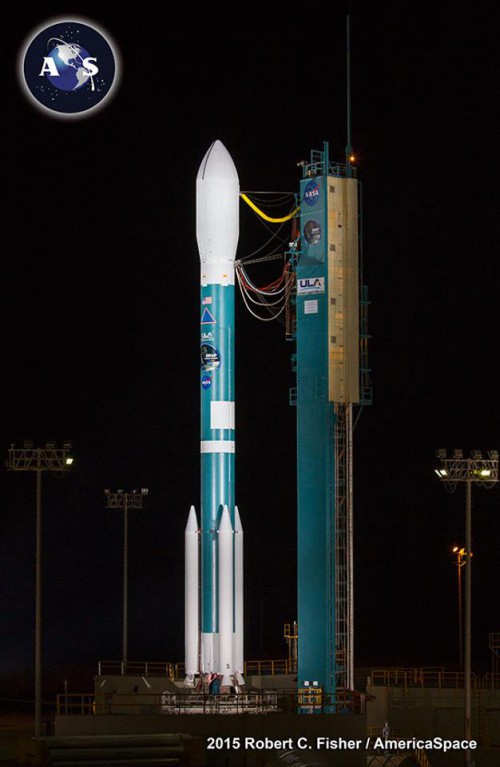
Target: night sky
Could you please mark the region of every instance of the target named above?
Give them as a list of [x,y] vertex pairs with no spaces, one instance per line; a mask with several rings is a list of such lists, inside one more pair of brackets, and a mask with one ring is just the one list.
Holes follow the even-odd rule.
[[[0,437],[5,459],[11,442],[72,439],[75,453],[74,470],[63,478],[43,477],[43,658],[57,688],[76,666],[88,669],[89,687],[98,660],[121,658],[122,514],[105,508],[104,488],[150,488],[144,511],[131,515],[129,530],[129,659],[183,661],[183,532],[191,503],[199,506],[199,260],[195,234],[195,179],[201,159],[214,139],[221,139],[235,160],[242,191],[298,191],[301,161],[329,140],[331,158],[342,160],[346,141],[345,22],[348,4],[310,1],[299,16],[290,4],[246,5],[238,16],[208,3],[197,12],[173,1],[160,11],[151,2],[115,13],[98,5],[73,3],[71,11],[103,26],[114,38],[122,54],[123,78],[115,99],[96,115],[80,121],[59,121],[38,113],[22,94],[14,66],[3,74],[1,349],[2,356]],[[416,9],[393,3],[363,4],[351,3],[353,138],[363,189],[364,276],[370,296],[369,329],[374,402],[361,413],[354,437],[356,666],[457,665],[457,573],[448,549],[464,540],[465,493],[447,494],[434,474],[435,448],[499,449],[498,286],[499,282],[498,99],[500,72],[495,34],[498,18],[461,3]],[[258,323],[237,299],[237,498],[245,533],[245,658],[285,658],[283,624],[296,618],[295,412],[288,403],[293,348],[279,323]],[[0,472],[0,685],[33,673],[35,476]],[[473,660],[478,671],[489,671],[488,632],[500,630],[500,493],[478,489],[473,492]],[[24,38],[35,26],[69,10],[54,3],[40,15],[13,9],[4,43],[13,63]],[[261,246],[268,235],[242,202],[239,258]]]

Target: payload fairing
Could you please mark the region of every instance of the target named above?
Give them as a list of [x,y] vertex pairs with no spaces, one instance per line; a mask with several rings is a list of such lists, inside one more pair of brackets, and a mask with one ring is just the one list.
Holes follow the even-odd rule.
[[201,269],[200,277],[201,431],[201,525],[199,530],[195,509],[191,507],[185,534],[186,569],[185,582],[185,686],[192,686],[198,673],[204,677],[216,674],[220,676],[222,690],[243,682],[243,534],[235,497],[235,406],[234,383],[235,274],[234,265],[239,234],[239,179],[233,160],[222,143],[215,140],[205,155],[199,169],[196,182],[196,230]]

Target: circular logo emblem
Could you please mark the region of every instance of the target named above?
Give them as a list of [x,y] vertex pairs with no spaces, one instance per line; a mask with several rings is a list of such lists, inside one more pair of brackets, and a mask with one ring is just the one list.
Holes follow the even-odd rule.
[[95,24],[86,20],[66,20],[60,19],[44,25],[31,33],[20,52],[18,64],[19,80],[27,97],[39,110],[58,118],[81,118],[94,112],[105,104],[116,89],[119,79],[119,56],[110,36]]
[[202,388],[205,390],[210,388],[212,384],[212,379],[211,377],[207,375],[203,375],[201,381]]
[[317,182],[312,180],[307,183],[304,192],[304,197],[305,203],[309,206],[314,206],[317,202],[319,198],[320,192],[319,186]]
[[309,219],[306,223],[303,230],[304,237],[306,241],[309,245],[313,245],[317,243],[321,238],[321,228],[319,223],[313,219]]
[[218,370],[221,364],[220,354],[214,346],[210,344],[202,344],[201,349],[201,368],[203,372],[208,373]]

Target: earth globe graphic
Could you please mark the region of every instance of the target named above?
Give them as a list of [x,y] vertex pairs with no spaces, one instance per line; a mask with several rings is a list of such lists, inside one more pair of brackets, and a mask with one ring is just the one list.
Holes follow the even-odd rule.
[[[84,66],[84,59],[91,57],[87,50],[75,43],[68,43],[63,40],[56,38],[51,38],[48,43],[54,42],[58,43],[49,51],[48,56],[53,59],[56,69],[59,74],[58,76],[45,72],[47,78],[53,86],[64,91],[74,91],[79,89],[89,81],[92,77],[91,72]],[[92,79],[92,90],[94,84]]]

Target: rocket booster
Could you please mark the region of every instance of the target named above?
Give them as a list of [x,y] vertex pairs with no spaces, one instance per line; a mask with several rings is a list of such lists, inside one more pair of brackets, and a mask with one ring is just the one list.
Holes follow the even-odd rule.
[[198,648],[199,620],[199,556],[198,523],[194,506],[191,506],[185,531],[185,672],[188,679],[193,680],[198,670],[199,657]]
[[[239,179],[234,162],[222,143],[216,140],[208,150],[199,168],[196,183],[196,232],[200,258],[200,354],[201,376],[200,384],[201,414],[200,452],[201,468],[200,561],[200,603],[198,637],[194,636],[195,619],[189,611],[186,584],[186,616],[190,616],[190,629],[186,626],[186,684],[191,683],[195,643],[198,648],[199,674],[222,674],[222,687],[230,686],[235,676],[239,679],[243,670],[242,585],[239,580],[242,576],[242,534],[241,523],[235,505],[235,468],[234,320],[235,286],[234,264],[239,234]],[[186,559],[186,568],[196,566]],[[186,573],[186,583],[194,578]]]

